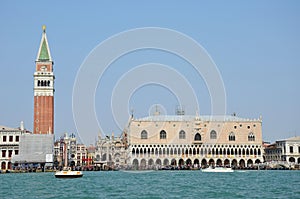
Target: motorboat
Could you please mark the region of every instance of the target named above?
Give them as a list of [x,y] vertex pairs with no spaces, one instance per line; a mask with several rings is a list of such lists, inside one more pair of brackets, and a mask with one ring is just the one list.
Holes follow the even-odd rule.
[[63,170],[59,171],[56,172],[55,175],[56,178],[79,178],[83,176],[83,173],[80,171],[72,171],[70,167],[65,167]]
[[210,167],[203,169],[200,170],[203,172],[233,172],[235,171],[231,168],[221,167],[214,167],[210,166]]

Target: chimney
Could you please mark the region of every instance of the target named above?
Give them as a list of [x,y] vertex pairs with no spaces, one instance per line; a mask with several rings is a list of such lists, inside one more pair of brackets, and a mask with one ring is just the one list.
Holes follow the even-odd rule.
[[20,130],[22,130],[23,132],[24,128],[24,122],[22,120],[20,123]]

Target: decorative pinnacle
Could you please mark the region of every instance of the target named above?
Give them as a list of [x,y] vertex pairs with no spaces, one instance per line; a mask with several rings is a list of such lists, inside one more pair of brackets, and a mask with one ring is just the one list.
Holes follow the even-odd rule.
[[44,33],[46,30],[46,26],[44,25],[42,27]]

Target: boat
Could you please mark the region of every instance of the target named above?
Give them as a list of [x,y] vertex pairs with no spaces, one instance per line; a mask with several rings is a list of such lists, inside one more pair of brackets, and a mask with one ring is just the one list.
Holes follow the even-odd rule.
[[221,167],[214,167],[210,166],[210,167],[203,169],[200,170],[203,172],[233,172],[235,171],[231,168]]
[[72,171],[70,167],[65,167],[62,171],[58,171],[55,173],[55,177],[58,178],[79,178],[83,176],[83,173],[80,171]]

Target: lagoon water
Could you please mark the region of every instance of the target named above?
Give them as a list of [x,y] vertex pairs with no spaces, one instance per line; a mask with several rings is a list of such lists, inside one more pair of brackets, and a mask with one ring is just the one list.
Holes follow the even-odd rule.
[[53,173],[33,173],[11,174],[1,174],[0,198],[4,199],[9,198],[104,198],[300,198],[300,171],[236,171],[232,173],[203,173],[199,171],[162,171],[140,172],[125,172],[121,171],[101,172],[84,172],[83,178],[71,179],[56,179]]

